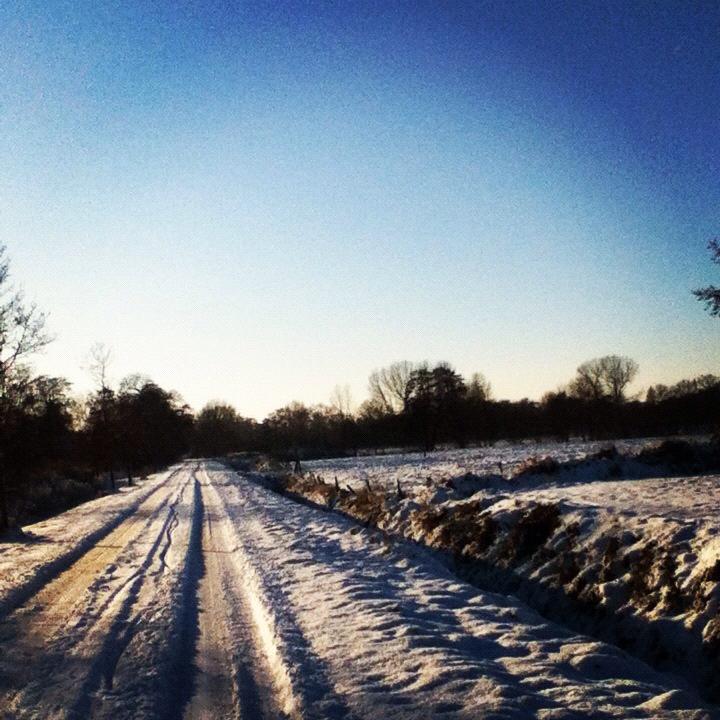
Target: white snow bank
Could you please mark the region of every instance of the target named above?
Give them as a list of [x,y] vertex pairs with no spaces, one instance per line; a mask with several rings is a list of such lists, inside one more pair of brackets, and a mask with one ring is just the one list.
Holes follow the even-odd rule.
[[286,481],[288,490],[398,536],[403,536],[444,552],[447,559],[459,559],[458,571],[478,585],[516,593],[544,613],[614,643],[619,643],[661,668],[683,675],[695,686],[715,696],[720,695],[720,529],[715,512],[720,505],[720,476],[569,483],[572,472],[548,483],[548,477],[530,477],[530,488],[499,481],[503,493],[490,483],[465,500],[456,499],[469,493],[462,483],[474,484],[473,477],[422,489],[405,499],[392,492],[360,490],[354,494],[317,481],[313,476],[290,476]]

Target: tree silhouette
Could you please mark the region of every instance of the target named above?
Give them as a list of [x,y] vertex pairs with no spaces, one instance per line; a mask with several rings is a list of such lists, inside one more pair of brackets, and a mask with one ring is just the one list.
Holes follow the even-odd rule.
[[615,403],[619,404],[625,401],[625,389],[634,379],[637,375],[640,366],[629,357],[610,355],[584,362],[577,368],[576,376],[569,385],[569,395],[582,400],[589,401],[609,400]]
[[250,449],[254,443],[255,422],[242,417],[231,405],[220,402],[210,402],[198,414],[195,420],[194,441],[194,452],[198,455],[208,457],[222,456],[234,452]]
[[401,413],[406,409],[410,393],[409,385],[414,372],[420,368],[409,361],[401,361],[372,372],[368,381],[368,386],[371,403],[389,413]]
[[466,393],[466,386],[461,376],[447,363],[440,363],[431,369],[425,365],[419,367],[412,372],[408,385],[407,413],[415,434],[420,440],[425,451],[433,450],[439,440],[450,440],[462,441],[461,432],[461,412]]
[[10,265],[5,246],[0,244],[0,530],[8,528],[9,522],[9,486],[13,481],[12,474],[17,474],[17,459],[20,439],[16,432],[32,388],[32,376],[22,364],[26,359],[46,346],[52,340],[45,330],[46,315],[38,310],[35,305],[25,303],[21,292],[9,285]]
[[[694,290],[693,293],[699,301],[704,302],[707,310],[711,315],[716,317],[720,316],[720,288],[710,285],[705,287]],[[708,244],[708,248],[711,253],[713,262],[720,265],[720,238],[712,239]]]

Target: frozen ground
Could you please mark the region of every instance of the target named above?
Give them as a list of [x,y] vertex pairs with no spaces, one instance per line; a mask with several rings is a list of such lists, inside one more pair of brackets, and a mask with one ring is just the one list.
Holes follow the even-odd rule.
[[404,491],[413,492],[425,485],[429,477],[434,483],[468,474],[479,475],[497,474],[511,477],[528,459],[550,457],[559,462],[579,460],[613,444],[622,453],[633,454],[646,447],[657,444],[656,440],[619,440],[613,443],[574,441],[566,443],[548,442],[541,443],[529,442],[511,444],[500,442],[493,446],[433,452],[426,455],[422,453],[405,453],[320,460],[303,462],[303,469],[318,475],[331,484],[336,477],[341,486],[360,489],[368,480],[373,488],[395,489],[399,480]]
[[[377,531],[361,529],[350,520],[295,503],[213,463],[189,463],[135,491],[135,498],[108,498],[26,530],[46,545],[62,547],[61,553],[37,554],[35,543],[5,543],[0,546],[0,569],[5,587],[32,587],[19,604],[17,594],[0,616],[0,717],[11,718],[388,718],[714,718],[696,695],[609,645],[592,641],[547,621],[513,598],[477,590],[457,579],[426,551],[393,541]],[[106,505],[121,504],[120,520],[101,538],[96,529],[107,524]],[[58,557],[66,557],[75,537],[78,550],[63,572]]]
[[654,519],[661,519],[673,521],[690,521],[698,527],[704,526],[710,535],[714,536],[720,528],[718,513],[720,506],[720,477],[716,475],[679,478],[654,478],[632,481],[606,481],[554,487],[549,485],[537,490],[516,493],[518,498],[531,498],[548,501],[564,501],[571,507],[584,508],[591,513],[603,513],[614,518],[625,527],[644,525]]
[[[322,471],[300,477],[291,475],[284,481],[287,490],[338,510],[398,537],[406,537],[438,550],[465,577],[481,587],[510,590],[546,615],[623,647],[660,668],[675,673],[713,697],[720,697],[720,525],[720,475],[675,477],[680,467],[718,466],[710,444],[693,447],[676,443],[650,455],[637,456],[642,444],[622,447],[623,457],[609,453],[577,463],[578,459],[599,449],[597,445],[545,447],[535,456],[571,460],[564,468],[552,467],[544,474],[542,462],[531,472],[513,477],[463,475],[463,471],[472,466],[473,451],[460,452],[451,460],[445,452],[427,458],[428,480],[420,483],[419,456],[390,457],[383,470],[382,459],[369,466],[363,458],[354,469],[343,460],[345,476],[337,485]],[[368,467],[374,474],[368,489],[364,481]],[[395,479],[402,477],[402,494],[397,492]],[[344,489],[354,483],[353,493]]]

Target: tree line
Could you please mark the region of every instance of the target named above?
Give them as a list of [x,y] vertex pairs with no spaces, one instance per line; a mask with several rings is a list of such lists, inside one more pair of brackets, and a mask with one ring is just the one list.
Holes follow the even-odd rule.
[[[720,419],[720,378],[709,374],[669,386],[653,385],[642,399],[627,393],[638,372],[638,363],[627,357],[610,355],[583,362],[565,386],[547,394],[540,400],[494,400],[489,381],[479,372],[465,378],[448,363],[397,362],[369,374],[367,400],[354,409],[348,388],[336,387],[328,404],[309,406],[296,401],[276,410],[261,422],[241,416],[234,407],[222,402],[210,403],[195,415],[180,396],[137,374],[126,377],[113,388],[109,380],[110,353],[100,345],[92,349],[90,369],[96,387],[86,398],[74,398],[68,380],[34,373],[29,361],[53,339],[46,331],[46,316],[10,284],[10,265],[5,248],[0,245],[0,531],[21,517],[38,517],[115,488],[120,475],[130,484],[138,475],[157,470],[185,456],[219,456],[242,451],[263,451],[289,460],[394,448],[414,448],[425,451],[449,444],[459,446],[529,438],[594,439],[714,432]],[[719,291],[713,286],[695,292],[712,313],[720,314]],[[720,244],[709,244],[715,260],[720,262]]]
[[[296,401],[271,413],[261,424],[235,417],[236,446],[268,451],[290,458],[343,454],[390,447],[413,447],[427,452],[443,444],[493,443],[499,439],[556,438],[609,439],[717,432],[720,425],[720,378],[712,374],[681,381],[671,387],[656,385],[649,388],[644,398],[628,395],[628,389],[639,372],[638,364],[629,357],[609,355],[583,362],[565,386],[545,394],[539,402],[527,399],[513,401],[492,399],[490,384],[480,372],[464,379],[449,363],[439,363],[432,367],[426,363],[398,362],[372,372],[367,383],[369,396],[356,412],[351,411],[348,391],[336,387],[329,404],[310,407]],[[712,285],[692,291],[712,316],[720,317],[720,288]],[[713,263],[720,264],[720,238],[707,243]],[[226,407],[226,415],[235,411]]]
[[479,372],[465,379],[449,364],[399,362],[371,373],[368,384],[369,397],[354,413],[334,401],[314,406],[294,402],[273,412],[261,424],[241,417],[228,405],[207,406],[198,416],[196,425],[212,427],[213,447],[197,445],[200,452],[220,450],[220,437],[224,451],[249,450],[269,452],[289,460],[401,448],[430,451],[441,446],[483,445],[502,440],[545,439],[611,439],[715,432],[720,425],[720,376],[706,375],[670,386],[652,385],[643,398],[628,394],[628,388],[638,373],[638,365],[630,358],[611,355],[583,362],[566,386],[545,394],[540,401],[525,399],[514,401],[493,399],[489,382]]
[[9,259],[5,248],[0,245],[0,531],[22,518],[48,514],[94,496],[99,492],[116,489],[116,475],[121,474],[130,484],[137,475],[158,469],[182,457],[191,448],[194,418],[190,410],[175,393],[163,389],[149,379],[136,375],[126,378],[115,388],[110,387],[107,377],[109,355],[100,345],[93,350],[91,370],[96,381],[96,389],[82,400],[72,396],[70,383],[64,378],[35,374],[30,364],[31,358],[53,340],[46,330],[46,316],[11,284]]

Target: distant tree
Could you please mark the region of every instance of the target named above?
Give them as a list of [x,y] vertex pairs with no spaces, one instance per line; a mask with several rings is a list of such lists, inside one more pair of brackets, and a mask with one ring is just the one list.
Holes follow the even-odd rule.
[[646,395],[646,402],[651,403],[657,403],[665,400],[684,397],[696,394],[705,391],[720,388],[720,377],[710,374],[705,374],[692,379],[684,379],[671,386],[667,386],[663,384],[657,384],[649,388]]
[[[711,315],[716,317],[720,316],[720,288],[712,285],[694,290],[693,293],[699,301],[704,302],[707,310]],[[712,239],[708,244],[708,248],[711,253],[713,262],[720,265],[720,238]]]
[[482,373],[473,373],[467,382],[467,387],[465,395],[465,400],[460,410],[460,416],[457,420],[458,426],[463,428],[463,432],[461,442],[464,442],[465,438],[474,440],[478,442],[488,442],[493,434],[492,427],[492,397],[490,384]]
[[336,385],[330,397],[330,406],[339,413],[342,417],[349,417],[353,415],[354,407],[350,386],[346,384],[347,385]]
[[121,380],[118,386],[118,394],[121,395],[140,391],[145,386],[152,383],[151,379],[145,375],[138,373],[132,373]]
[[581,364],[577,369],[576,376],[570,383],[568,387],[569,393],[574,397],[584,400],[599,400],[604,398],[607,394],[603,376],[603,368],[601,359],[595,359]]
[[466,393],[466,386],[461,376],[447,363],[440,363],[431,369],[426,365],[419,366],[412,372],[408,386],[407,412],[411,423],[419,435],[425,451],[432,450],[440,439],[454,439],[462,443],[460,423],[462,415],[461,410]]
[[165,390],[147,379],[139,388],[119,397],[120,402],[127,397],[130,411],[128,422],[120,423],[119,446],[130,450],[129,457],[134,457],[139,467],[148,467],[155,471],[181,457],[188,448],[193,420],[188,408],[176,393]]
[[12,379],[6,386],[3,411],[2,453],[4,502],[0,520],[4,529],[8,526],[10,504],[16,508],[15,518],[21,511],[21,504],[27,490],[38,474],[52,470],[58,462],[68,456],[72,439],[72,420],[68,411],[67,380],[42,376],[32,378],[27,370],[18,368]]
[[406,409],[409,397],[409,385],[414,372],[419,367],[415,364],[407,361],[400,361],[372,372],[369,378],[368,384],[370,400],[377,406],[382,407],[389,413],[400,413]]
[[86,430],[96,471],[108,471],[111,489],[116,491],[115,472],[118,437],[120,430],[116,394],[109,384],[109,371],[112,355],[111,349],[100,343],[96,343],[90,348],[88,369],[96,385],[96,391],[89,397]]
[[165,390],[144,376],[134,375],[120,381],[117,393],[105,384],[88,398],[86,416],[83,433],[89,458],[96,471],[109,471],[113,489],[115,489],[115,471],[121,468],[127,472],[128,484],[132,483],[133,476],[145,470],[157,471],[161,467],[177,460],[189,449],[193,420],[190,410],[175,393]]
[[635,378],[639,370],[638,364],[633,360],[627,357],[612,355],[601,358],[600,361],[604,382],[611,400],[616,403],[624,402],[625,398],[625,391],[627,387]]
[[379,420],[385,416],[387,412],[386,406],[376,399],[369,398],[359,405],[358,415],[362,420],[369,421],[375,421]]
[[637,375],[639,368],[638,364],[630,358],[621,356],[611,355],[584,362],[577,369],[576,376],[571,382],[568,387],[570,395],[581,400],[596,401],[606,399],[616,403],[621,403],[625,401],[625,390]]
[[250,449],[254,442],[255,422],[242,417],[235,408],[226,403],[216,401],[207,404],[198,414],[195,421],[194,441],[195,451],[198,455],[209,457],[222,456],[234,452]]
[[115,473],[119,425],[121,419],[118,415],[118,405],[115,392],[110,387],[102,387],[87,397],[86,420],[83,428],[90,459],[96,475],[106,471],[109,475],[111,490],[116,490]]
[[270,437],[270,442],[284,452],[289,454],[298,463],[303,449],[309,445],[312,414],[311,409],[299,402],[292,402],[286,406],[275,411],[266,418],[263,424],[266,432]]
[[476,372],[471,375],[467,383],[467,399],[472,402],[487,402],[492,398],[491,386],[489,382],[482,373]]
[[546,431],[550,434],[562,441],[567,441],[573,435],[585,435],[587,424],[587,404],[584,400],[571,396],[563,387],[553,392],[548,392],[542,397],[540,405],[544,415]]
[[36,420],[38,431],[38,440],[35,446],[35,464],[47,465],[68,455],[72,443],[73,421],[73,402],[69,396],[70,384],[65,378],[39,376],[34,378],[28,391],[26,402],[29,411]]

